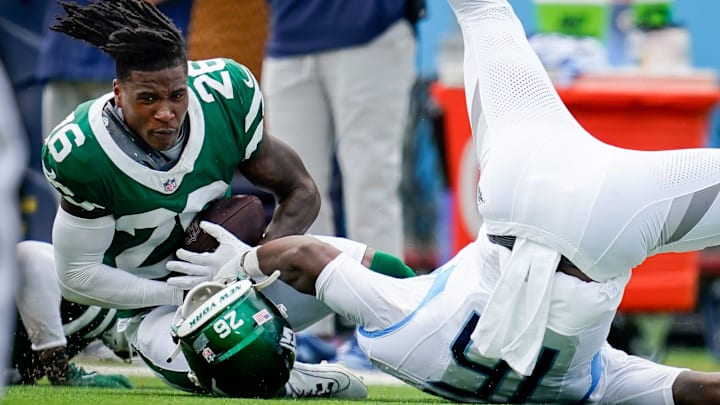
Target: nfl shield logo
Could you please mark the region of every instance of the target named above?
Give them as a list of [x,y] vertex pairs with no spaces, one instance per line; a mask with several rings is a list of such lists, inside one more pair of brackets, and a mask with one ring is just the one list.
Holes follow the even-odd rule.
[[212,363],[214,360],[216,356],[214,352],[208,347],[205,347],[202,351],[201,353],[203,357],[208,363]]
[[176,182],[175,178],[171,178],[169,179],[163,183],[164,190],[167,192],[169,192],[173,191],[176,187]]

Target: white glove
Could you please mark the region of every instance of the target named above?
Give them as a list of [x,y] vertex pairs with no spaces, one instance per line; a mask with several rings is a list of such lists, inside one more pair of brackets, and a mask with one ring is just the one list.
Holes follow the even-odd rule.
[[228,279],[234,279],[243,272],[239,263],[242,255],[255,249],[237,238],[231,233],[221,226],[207,221],[202,221],[199,226],[220,243],[214,252],[197,253],[182,249],[177,250],[176,254],[179,260],[168,261],[166,268],[171,271],[187,274],[188,275],[168,278],[167,283],[183,289],[189,289],[205,281],[213,280],[222,282]]

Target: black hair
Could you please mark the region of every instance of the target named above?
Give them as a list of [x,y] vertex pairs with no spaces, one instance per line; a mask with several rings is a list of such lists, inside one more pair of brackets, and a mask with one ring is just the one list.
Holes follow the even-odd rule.
[[153,5],[143,0],[124,0],[102,1],[94,0],[85,7],[69,1],[58,1],[68,16],[56,16],[57,25],[51,26],[50,29],[90,43],[108,54],[115,60],[117,78],[122,81],[128,79],[131,71],[154,71],[177,66],[181,64],[187,69],[187,53],[183,36],[175,24]]

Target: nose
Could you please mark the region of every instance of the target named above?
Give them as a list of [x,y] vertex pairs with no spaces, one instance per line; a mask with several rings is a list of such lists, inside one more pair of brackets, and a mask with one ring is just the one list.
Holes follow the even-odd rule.
[[168,122],[173,119],[175,115],[169,105],[165,104],[162,104],[156,111],[154,115],[154,118],[162,122]]

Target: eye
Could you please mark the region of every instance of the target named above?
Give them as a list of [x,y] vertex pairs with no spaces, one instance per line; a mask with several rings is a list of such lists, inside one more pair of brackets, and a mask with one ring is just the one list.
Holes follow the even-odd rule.
[[186,92],[183,90],[183,91],[172,92],[172,98],[175,100],[182,100],[185,96]]
[[140,95],[138,98],[140,102],[147,103],[151,103],[156,101],[157,99],[154,95],[144,94],[145,95]]

